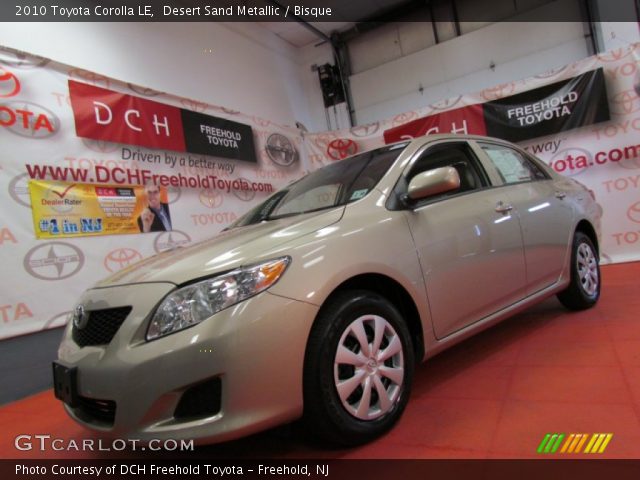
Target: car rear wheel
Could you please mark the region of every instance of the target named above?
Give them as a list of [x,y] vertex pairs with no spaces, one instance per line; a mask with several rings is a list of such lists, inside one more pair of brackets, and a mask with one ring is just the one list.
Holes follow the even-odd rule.
[[572,310],[580,310],[589,308],[596,304],[600,295],[600,272],[597,252],[590,238],[582,232],[576,232],[573,240],[571,264],[571,282],[567,289],[558,294],[558,298],[563,305]]
[[369,441],[390,429],[400,417],[408,400],[413,372],[414,356],[409,331],[398,310],[385,298],[372,292],[359,290],[340,293],[324,307],[310,334],[305,361],[304,384],[305,419],[315,434],[332,443],[344,445],[356,445]]

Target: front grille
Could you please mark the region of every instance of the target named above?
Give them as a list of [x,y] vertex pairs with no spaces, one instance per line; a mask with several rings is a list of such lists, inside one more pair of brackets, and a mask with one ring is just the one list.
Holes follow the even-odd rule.
[[90,311],[86,314],[90,317],[85,327],[79,330],[74,324],[72,332],[73,340],[81,347],[87,346],[104,345],[109,343],[113,338],[124,321],[131,311],[133,307],[122,307]]
[[86,422],[108,426],[113,426],[115,418],[116,408],[116,402],[109,400],[94,399],[81,396],[78,396],[77,405],[74,409],[74,413],[81,419]]
[[179,419],[190,419],[215,415],[220,411],[221,405],[221,382],[220,378],[214,378],[188,388],[183,394],[174,412],[174,418]]

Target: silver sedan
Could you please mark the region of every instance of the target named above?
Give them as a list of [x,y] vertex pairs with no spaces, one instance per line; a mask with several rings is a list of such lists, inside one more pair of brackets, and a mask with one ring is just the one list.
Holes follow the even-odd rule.
[[368,441],[390,429],[401,415],[409,399],[415,364],[555,293],[568,309],[587,309],[597,303],[600,292],[598,257],[600,208],[589,190],[574,180],[560,176],[534,156],[509,143],[484,137],[436,135],[378,148],[319,169],[268,198],[211,241],[154,256],[109,277],[84,293],[66,330],[54,368],[55,390],[72,419],[92,429],[139,439],[194,439],[201,443],[232,439],[303,417],[312,432],[332,442],[351,446]]

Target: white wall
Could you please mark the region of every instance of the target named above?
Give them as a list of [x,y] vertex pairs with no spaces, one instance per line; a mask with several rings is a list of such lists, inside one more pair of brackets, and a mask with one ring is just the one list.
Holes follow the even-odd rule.
[[0,23],[0,44],[50,58],[54,60],[128,82],[259,116],[283,124],[294,125],[296,120],[307,121],[309,116],[299,73],[299,50],[255,23],[91,23]]
[[[493,23],[486,27],[350,77],[358,124],[366,123],[407,111],[426,106],[439,100],[477,91],[503,83],[541,73],[549,69],[567,64],[589,55],[582,24],[557,22],[549,23]],[[420,84],[425,89],[419,93]],[[493,61],[495,69],[489,68]]]

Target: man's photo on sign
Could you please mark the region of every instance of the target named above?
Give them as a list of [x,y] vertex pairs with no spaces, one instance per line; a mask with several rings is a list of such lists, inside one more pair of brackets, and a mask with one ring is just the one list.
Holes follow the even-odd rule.
[[141,233],[164,231],[168,231],[172,230],[169,208],[167,203],[162,202],[162,197],[167,195],[162,195],[161,188],[152,183],[147,183],[144,188],[144,200],[146,203],[141,213],[136,220]]

